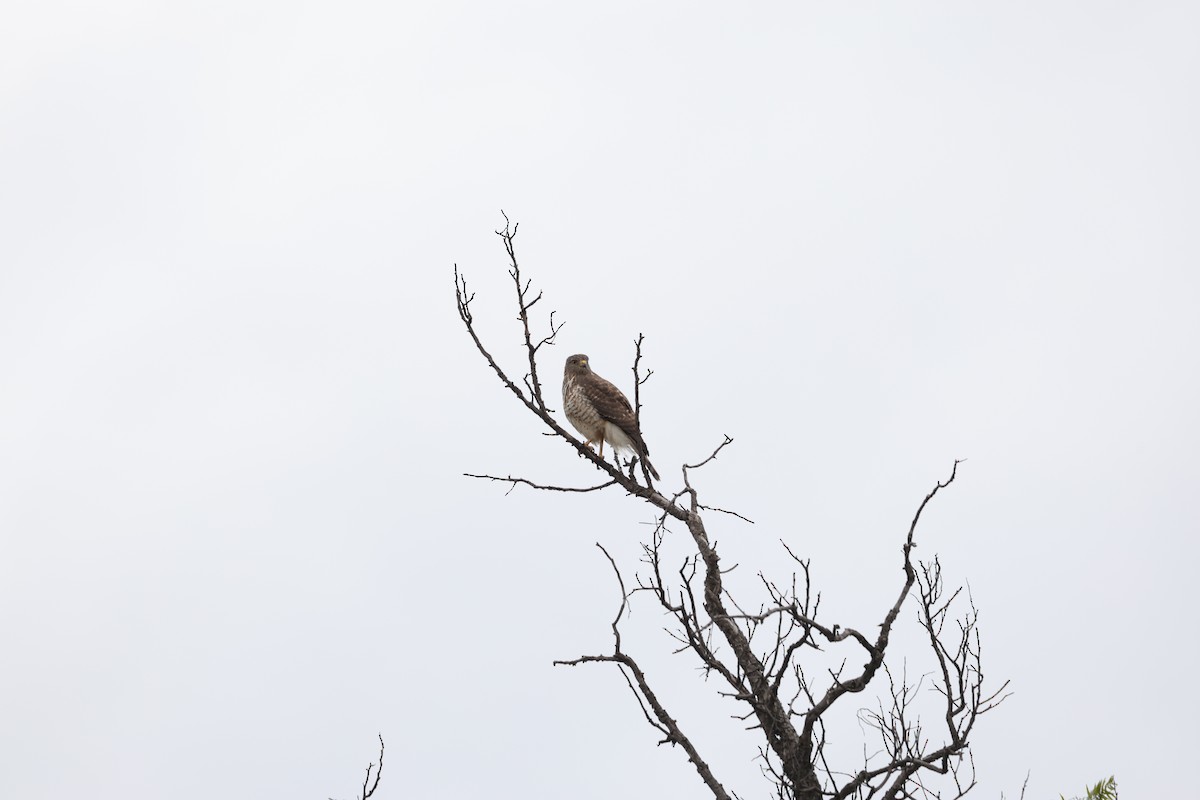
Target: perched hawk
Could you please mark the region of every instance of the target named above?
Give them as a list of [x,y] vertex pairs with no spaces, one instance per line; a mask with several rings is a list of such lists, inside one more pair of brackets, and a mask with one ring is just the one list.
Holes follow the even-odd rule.
[[590,367],[588,357],[583,354],[569,356],[565,363],[563,389],[564,410],[568,421],[585,437],[587,445],[598,444],[601,458],[605,440],[616,450],[631,450],[638,456],[655,480],[661,479],[648,459],[648,451],[641,433],[638,420],[628,399],[615,385],[595,374]]

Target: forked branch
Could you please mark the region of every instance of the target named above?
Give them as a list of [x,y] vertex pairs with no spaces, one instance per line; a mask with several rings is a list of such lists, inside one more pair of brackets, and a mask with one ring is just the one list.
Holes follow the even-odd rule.
[[379,757],[378,763],[369,763],[366,769],[364,778],[360,793],[355,800],[367,800],[372,797],[378,788],[382,773],[385,747],[382,735],[378,734],[380,746]]
[[586,663],[611,662],[620,665],[626,680],[648,722],[665,737],[659,743],[677,745],[681,747],[714,797],[720,800],[731,799],[706,762],[672,716],[667,711],[650,686],[644,672],[633,658],[622,651],[619,624],[627,608],[628,598],[623,578],[611,554],[600,544],[596,543],[609,562],[616,576],[620,590],[621,599],[617,613],[611,624],[614,641],[614,653],[607,655],[585,655],[574,659],[553,661],[554,665],[575,666]]

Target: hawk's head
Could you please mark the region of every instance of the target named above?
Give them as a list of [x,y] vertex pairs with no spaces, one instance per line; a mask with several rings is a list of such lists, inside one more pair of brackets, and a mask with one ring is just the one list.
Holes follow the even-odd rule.
[[587,354],[577,354],[569,357],[566,361],[564,371],[564,375],[568,376],[584,374],[590,372],[589,360]]

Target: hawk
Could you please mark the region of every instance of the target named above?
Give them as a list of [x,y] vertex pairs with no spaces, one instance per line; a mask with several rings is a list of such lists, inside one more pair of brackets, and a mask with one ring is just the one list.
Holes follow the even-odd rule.
[[584,436],[587,445],[598,444],[601,458],[605,440],[616,450],[631,450],[638,456],[655,480],[661,479],[648,459],[648,451],[641,433],[638,420],[628,399],[615,385],[594,373],[585,354],[576,354],[567,358],[564,369],[563,400],[565,414],[572,426]]

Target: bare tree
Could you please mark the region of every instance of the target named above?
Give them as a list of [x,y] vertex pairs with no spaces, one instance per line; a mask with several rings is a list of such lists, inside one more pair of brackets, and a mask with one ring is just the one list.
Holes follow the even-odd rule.
[[369,763],[365,771],[365,775],[361,789],[355,800],[367,800],[372,797],[378,788],[382,773],[385,747],[384,741],[381,734],[378,735],[380,746],[379,758],[378,763]]
[[[513,244],[519,227],[505,218],[506,226],[498,233],[507,254],[527,361],[519,383],[492,355],[477,329],[466,280],[455,265],[456,307],[467,334],[504,386],[557,437],[594,465],[605,480],[589,487],[572,487],[539,483],[522,477],[467,474],[473,477],[557,492],[594,492],[615,486],[656,508],[657,524],[643,548],[642,567],[629,583],[608,551],[598,544],[614,572],[621,596],[612,624],[613,650],[555,662],[559,666],[610,662],[621,672],[648,723],[670,744],[680,746],[713,797],[723,800],[738,796],[724,787],[693,741],[664,706],[635,658],[623,649],[620,624],[635,596],[647,596],[670,616],[680,652],[687,652],[725,687],[720,693],[743,706],[741,717],[762,734],[760,757],[778,797],[805,800],[858,798],[963,797],[976,783],[969,738],[979,717],[1005,700],[1007,684],[985,691],[977,610],[969,593],[945,588],[939,559],[924,563],[913,559],[917,526],[929,502],[956,479],[959,460],[920,502],[899,550],[903,576],[892,604],[882,611],[876,633],[819,621],[820,594],[813,591],[809,563],[782,543],[794,569],[784,584],[760,573],[761,594],[751,614],[726,586],[720,558],[702,514],[711,510],[750,522],[738,513],[702,503],[692,473],[716,458],[733,440],[726,435],[705,459],[681,467],[682,486],[670,495],[637,478],[636,460],[607,462],[558,423],[547,403],[538,369],[538,353],[554,342],[563,325],[550,312],[545,336],[533,332],[530,312],[543,297],[522,274]],[[857,714],[872,733],[856,765],[838,768],[828,761],[825,720],[847,695],[862,693],[874,681],[881,689],[876,705]],[[894,629],[905,606],[913,607],[932,656],[933,673],[914,680],[887,658]],[[693,548],[676,570],[664,563],[664,545],[671,523],[683,523]],[[926,728],[915,708],[928,678],[939,707],[937,724]],[[651,373],[641,373],[643,336],[637,336],[633,366],[635,413],[641,414],[640,390]],[[847,649],[836,669],[816,670],[805,654]],[[856,655],[866,660],[858,670],[847,666]]]

